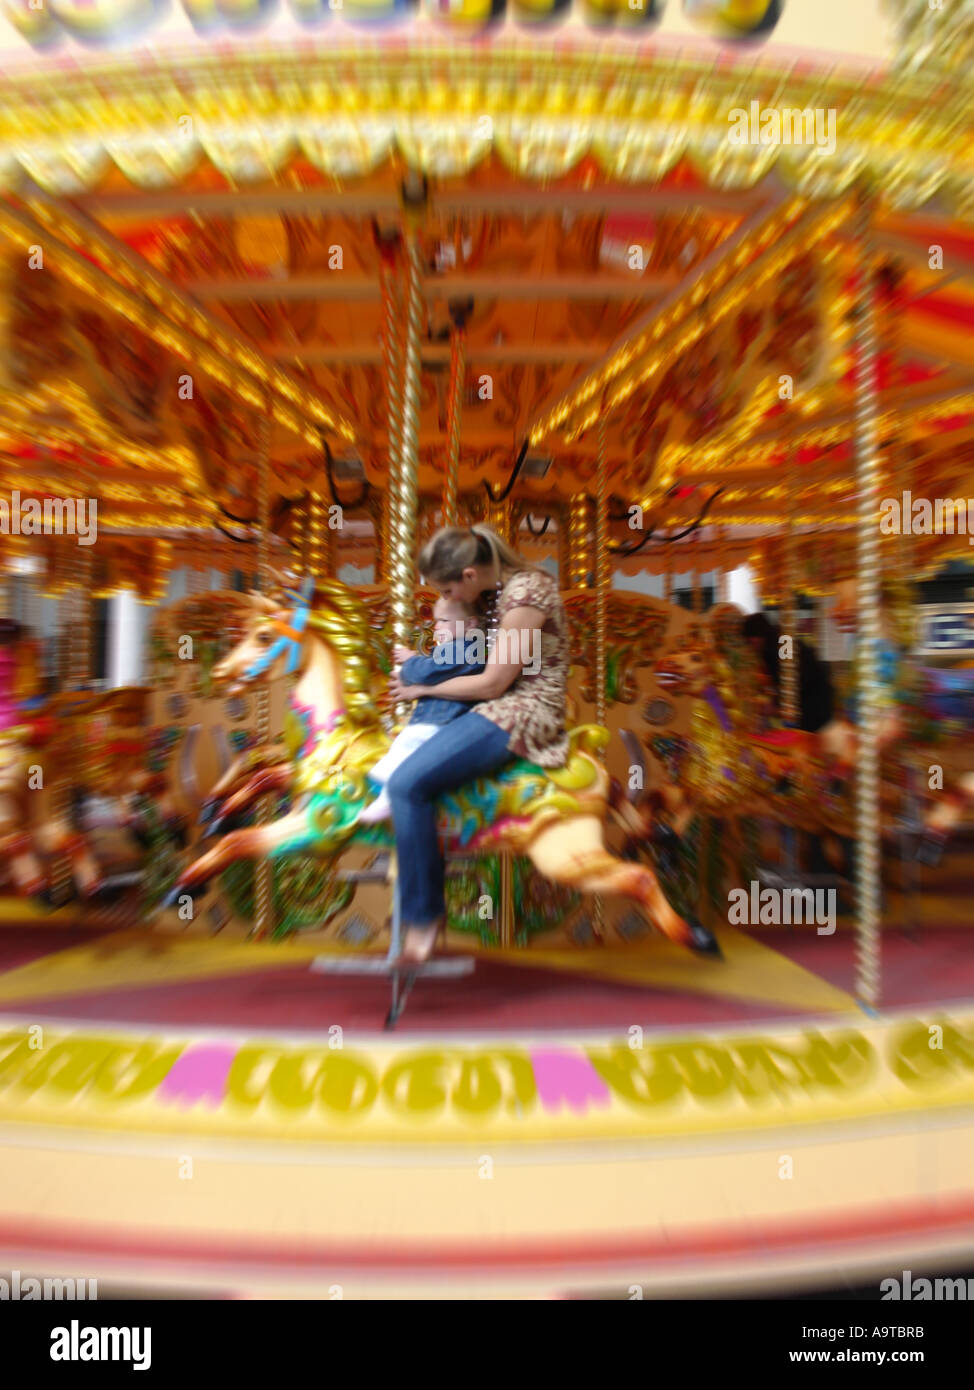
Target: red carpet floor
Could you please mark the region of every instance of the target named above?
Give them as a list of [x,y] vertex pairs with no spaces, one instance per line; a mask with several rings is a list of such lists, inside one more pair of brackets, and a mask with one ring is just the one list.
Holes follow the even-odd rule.
[[[645,1027],[703,1026],[803,1015],[793,1007],[611,982],[553,970],[517,967],[481,958],[472,977],[451,982],[419,981],[399,1025],[399,1033],[589,1029],[623,1030],[636,1022]],[[381,1026],[388,1000],[388,986],[384,979],[320,975],[303,966],[125,989],[89,989],[80,977],[76,994],[28,1000],[31,1016],[129,1024],[320,1032],[333,1024],[374,1033]],[[884,1008],[926,1007],[974,998],[974,936],[957,929],[928,931],[913,938],[895,929],[883,934],[882,1003]],[[827,939],[779,931],[753,934],[770,948],[841,989],[853,992],[855,942],[843,932]],[[92,934],[27,926],[0,927],[0,974],[92,938]],[[20,1003],[3,1011],[21,1014]]]

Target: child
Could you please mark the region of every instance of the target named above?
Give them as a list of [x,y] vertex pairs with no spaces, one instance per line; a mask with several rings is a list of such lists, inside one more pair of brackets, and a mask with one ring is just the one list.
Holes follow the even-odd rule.
[[[433,686],[454,677],[478,674],[484,669],[484,664],[473,659],[478,644],[474,628],[464,635],[462,645],[456,640],[456,626],[474,617],[470,607],[458,601],[440,598],[434,606],[434,650],[430,658],[396,649],[396,656],[406,655],[399,673],[405,683]],[[410,721],[392,743],[388,752],[369,772],[370,779],[383,787],[394,771],[443,725],[469,711],[471,703],[457,700],[441,699],[432,695],[417,700]],[[384,788],[377,798],[359,813],[357,821],[365,825],[385,820],[390,814],[390,804]]]

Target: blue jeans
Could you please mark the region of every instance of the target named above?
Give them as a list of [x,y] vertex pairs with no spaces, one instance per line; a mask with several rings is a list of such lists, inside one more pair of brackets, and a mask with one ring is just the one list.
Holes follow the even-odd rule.
[[395,770],[386,785],[395,828],[398,863],[398,879],[402,920],[405,926],[428,926],[445,913],[443,860],[438,841],[435,797],[458,788],[469,780],[494,772],[510,760],[509,733],[479,714],[469,712],[447,724]]

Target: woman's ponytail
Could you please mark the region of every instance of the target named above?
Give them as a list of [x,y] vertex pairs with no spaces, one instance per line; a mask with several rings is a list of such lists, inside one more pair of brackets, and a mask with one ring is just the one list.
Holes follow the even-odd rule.
[[478,523],[466,530],[450,527],[439,530],[423,548],[419,557],[419,568],[422,575],[438,586],[456,582],[461,578],[463,570],[475,566],[490,566],[498,578],[504,569],[540,572],[542,567],[523,560],[513,548],[489,526]]

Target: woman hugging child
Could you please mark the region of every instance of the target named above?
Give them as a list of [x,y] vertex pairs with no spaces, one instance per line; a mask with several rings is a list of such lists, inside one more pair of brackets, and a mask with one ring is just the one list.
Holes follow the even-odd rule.
[[[484,651],[477,626],[463,627],[475,620],[474,609],[466,603],[440,598],[434,606],[434,651],[426,658],[400,646],[394,649],[395,660],[401,664],[400,677],[405,684],[433,687],[454,677],[478,674],[484,670],[484,663],[475,658]],[[358,814],[357,821],[362,824],[373,824],[387,819],[392,808],[384,788],[393,772],[444,725],[470,710],[471,702],[431,696],[417,699],[410,721],[394,740],[385,756],[369,770],[368,777],[382,789],[377,797]]]

